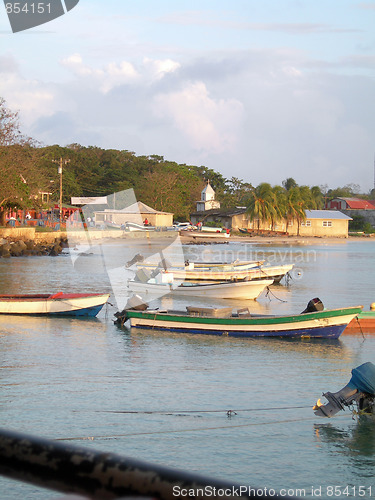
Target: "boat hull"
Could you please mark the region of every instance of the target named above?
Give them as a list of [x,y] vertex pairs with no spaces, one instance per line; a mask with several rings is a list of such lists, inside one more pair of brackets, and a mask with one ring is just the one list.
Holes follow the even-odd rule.
[[293,267],[293,264],[288,265],[274,266],[270,266],[250,267],[244,268],[240,266],[238,267],[234,266],[230,268],[213,267],[208,269],[201,268],[197,269],[168,269],[167,273],[172,273],[175,280],[188,281],[225,281],[246,279],[250,280],[261,279],[272,279],[278,283]]
[[52,295],[26,295],[0,296],[0,314],[25,315],[38,315],[92,317],[97,315],[109,298],[109,294],[69,294],[59,293]]
[[375,333],[375,311],[363,311],[355,318],[350,322],[348,326],[345,330],[345,334],[360,333]]
[[220,283],[199,284],[189,285],[184,284],[174,287],[167,284],[144,283],[132,281],[128,282],[129,289],[133,292],[141,295],[145,299],[148,297],[170,294],[174,296],[188,296],[192,297],[199,296],[205,296],[206,298],[241,299],[255,300],[261,294],[265,288],[273,283],[273,280],[257,280],[255,281],[230,282]]
[[358,307],[329,310],[292,316],[234,317],[221,318],[217,317],[204,317],[192,315],[175,314],[152,311],[140,311],[130,310],[126,311],[126,319],[130,320],[131,327],[164,330],[197,334],[221,335],[239,337],[272,337],[325,338],[334,339],[339,337],[345,329],[348,323],[361,311],[362,307]]

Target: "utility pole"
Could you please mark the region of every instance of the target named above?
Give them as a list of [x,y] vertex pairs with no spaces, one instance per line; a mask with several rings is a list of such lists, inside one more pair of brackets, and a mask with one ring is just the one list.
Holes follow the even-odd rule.
[[63,158],[58,159],[60,160],[53,160],[51,161],[58,164],[58,173],[60,177],[60,187],[59,208],[59,213],[60,231],[62,228],[62,182],[63,164],[65,164],[65,165],[70,162],[70,159],[63,160]]

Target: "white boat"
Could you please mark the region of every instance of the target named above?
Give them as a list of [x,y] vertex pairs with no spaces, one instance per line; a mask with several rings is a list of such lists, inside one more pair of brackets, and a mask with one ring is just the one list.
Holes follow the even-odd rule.
[[284,276],[290,272],[293,268],[295,264],[284,264],[286,265],[272,266],[259,266],[259,268],[254,268],[249,271],[248,276],[249,279],[257,279],[272,278],[274,281],[274,283],[279,283]]
[[128,285],[129,289],[133,292],[140,295],[144,300],[150,297],[161,296],[168,293],[177,296],[188,296],[192,297],[199,296],[203,296],[207,298],[238,299],[247,299],[254,300],[262,293],[265,288],[273,283],[272,279],[265,280],[239,281],[228,282],[202,283],[184,282],[179,285],[175,283],[168,284],[168,283],[138,282],[133,280],[129,280]]
[[[197,281],[227,281],[248,279],[248,280],[271,279],[275,282],[280,282],[285,275],[293,269],[294,264],[289,264],[274,266],[267,266],[251,263],[245,263],[241,264],[230,264],[208,265],[205,267],[192,267],[190,264],[184,267],[177,268],[167,265],[163,270],[163,266],[159,266],[160,271],[166,273],[172,272],[175,280],[186,281],[186,280]],[[138,269],[145,269],[149,271],[151,267],[139,262]]]
[[60,292],[53,294],[38,294],[16,295],[0,295],[0,314],[33,315],[48,315],[71,316],[89,316],[93,317],[97,315],[109,298],[109,294],[85,293],[66,293]]
[[188,260],[184,263],[179,264],[177,263],[171,263],[167,261],[162,261],[157,264],[152,262],[141,262],[137,263],[137,267],[143,267],[153,269],[157,267],[165,267],[169,270],[173,271],[174,269],[178,270],[191,270],[195,269],[208,271],[209,270],[223,270],[228,271],[236,269],[237,270],[245,270],[258,267],[264,264],[264,260],[243,261],[225,262],[208,262],[190,261]]

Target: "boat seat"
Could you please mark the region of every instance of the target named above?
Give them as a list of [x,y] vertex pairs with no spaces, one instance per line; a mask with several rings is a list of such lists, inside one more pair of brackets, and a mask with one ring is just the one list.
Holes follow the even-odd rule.
[[251,315],[250,311],[248,307],[244,308],[242,308],[237,310],[238,317],[250,317]]
[[210,317],[231,317],[232,313],[232,308],[208,308],[191,306],[187,306],[186,309],[189,315],[193,316]]

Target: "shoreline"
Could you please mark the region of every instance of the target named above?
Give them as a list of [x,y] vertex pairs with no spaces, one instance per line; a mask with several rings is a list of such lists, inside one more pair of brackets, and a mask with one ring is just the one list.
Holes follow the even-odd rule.
[[215,239],[211,237],[207,238],[201,237],[199,241],[194,241],[192,237],[181,235],[182,243],[203,244],[224,244],[233,242],[238,243],[252,243],[257,245],[261,244],[270,245],[317,245],[342,244],[353,241],[357,242],[359,241],[368,242],[375,241],[375,236],[349,236],[346,238],[342,237],[314,236],[287,236],[283,235],[263,236],[247,236],[233,234],[235,235],[230,235],[230,238],[218,238],[215,242]]
[[[12,234],[12,230],[8,230],[6,235],[0,236],[0,258],[4,258],[24,256],[47,255],[55,256],[60,254],[62,250],[70,245],[81,243],[87,236],[87,231],[73,232],[56,231],[50,232],[35,232],[32,236],[28,233],[23,235],[18,232]],[[199,239],[186,232],[179,232],[181,244],[202,245],[211,245],[235,243],[256,246],[324,246],[344,244],[352,242],[370,242],[375,241],[374,237],[366,236],[331,237],[309,236],[262,235],[252,236],[232,234],[228,237],[219,236],[215,238],[212,234],[206,237],[201,233]],[[107,241],[112,240],[123,243],[127,242],[130,246],[144,244],[168,245],[170,241],[177,233],[169,232],[129,233],[125,236],[119,233],[98,231],[97,234],[89,233],[93,244],[98,244],[103,240]]]

